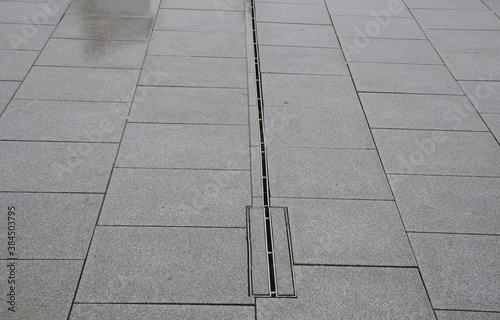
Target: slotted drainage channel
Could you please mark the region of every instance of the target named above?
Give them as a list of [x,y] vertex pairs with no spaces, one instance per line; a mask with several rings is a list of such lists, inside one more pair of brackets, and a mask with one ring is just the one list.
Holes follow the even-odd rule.
[[267,160],[265,140],[264,113],[258,39],[256,19],[255,0],[250,0],[253,40],[254,58],[259,130],[262,177],[263,207],[248,207],[247,212],[249,247],[250,257],[249,262],[251,290],[252,295],[258,297],[296,297],[293,270],[293,262],[288,214],[287,207],[270,207],[270,192],[267,165]]

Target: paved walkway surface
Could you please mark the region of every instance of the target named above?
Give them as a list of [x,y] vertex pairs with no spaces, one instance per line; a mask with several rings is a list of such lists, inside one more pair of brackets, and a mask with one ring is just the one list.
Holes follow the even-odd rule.
[[254,2],[239,0],[0,0],[0,260],[0,319],[432,319],[500,319],[500,0],[258,0]]

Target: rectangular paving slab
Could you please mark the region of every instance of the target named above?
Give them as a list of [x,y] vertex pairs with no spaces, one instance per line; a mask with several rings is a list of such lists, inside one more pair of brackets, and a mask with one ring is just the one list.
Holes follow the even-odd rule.
[[5,107],[6,107],[17,90],[20,84],[20,82],[5,81],[0,81],[0,115],[2,111],[3,112]]
[[434,308],[441,309],[449,309],[485,311],[500,311],[500,275],[498,271],[500,267],[500,237],[494,236],[447,234],[422,234],[417,233],[409,235],[424,281]]
[[271,200],[273,206],[287,206],[289,214],[295,264],[340,265],[355,265],[412,266],[416,265],[400,216],[394,202],[384,201],[299,199],[273,198]]
[[139,0],[134,1],[112,0],[74,0],[68,10],[67,14],[80,15],[105,15],[128,16],[140,16],[153,17],[155,16],[159,6],[160,0]]
[[151,303],[186,303],[209,304],[253,304],[253,299],[248,293],[246,229],[216,228],[173,228],[97,227],[76,298],[76,302]]
[[236,169],[249,170],[248,126],[194,125],[139,124],[129,124],[126,129],[120,149],[117,161],[117,167],[167,168],[228,169]]
[[315,108],[293,107],[286,107],[267,107],[264,112],[265,116],[265,129],[266,145],[271,146],[312,147],[349,148],[375,148],[365,117],[361,108]]
[[380,17],[386,18],[387,17],[412,17],[409,11],[402,0],[395,0],[391,1],[383,0],[327,0],[326,3],[328,7],[330,14],[341,16],[357,16]]
[[32,66],[38,56],[38,52],[36,51],[3,50],[0,50],[0,80],[18,81],[22,81]]
[[470,311],[472,312],[462,311],[454,311],[436,310],[436,315],[439,320],[452,320],[456,319],[471,320],[498,320],[500,316],[498,313],[484,312]]
[[246,59],[242,58],[222,58],[200,57],[185,57],[163,56],[148,56],[145,61],[139,82],[140,85],[173,86],[204,87],[246,88],[247,83],[246,74]]
[[482,116],[484,120],[495,137],[496,137],[497,141],[500,140],[500,115],[498,114],[483,114]]
[[[66,320],[69,314],[83,265],[83,261],[74,260],[70,261],[66,260],[16,260],[15,265],[16,280],[15,287],[16,307],[14,312],[8,311],[7,307],[7,303],[3,301],[3,306],[0,310],[0,317],[3,319],[43,319]],[[0,270],[0,274],[4,280],[8,278],[10,270],[7,265],[12,261],[0,260],[3,267]],[[0,292],[6,301],[10,286],[7,285],[7,280],[0,288]]]
[[54,32],[53,37],[58,38],[91,39],[120,40],[129,40],[148,41],[153,23],[153,18],[135,17],[94,16],[92,15],[65,15]]
[[410,8],[422,8],[445,9],[474,9],[479,10],[483,9],[483,10],[487,9],[483,3],[479,0],[442,0],[438,1],[428,0],[405,0],[406,5]]
[[500,31],[476,30],[427,30],[426,33],[436,50],[441,53],[447,52],[464,53],[500,53],[500,44],[498,40],[500,37]]
[[289,46],[310,47],[340,48],[339,44],[334,31],[331,26],[318,25],[298,24],[272,23],[257,23],[258,37],[258,41],[260,45],[270,45]]
[[66,100],[92,101],[111,102],[131,102],[139,74],[139,70],[125,69],[74,68],[72,67],[50,67],[34,66],[28,75],[15,96],[16,99]]
[[29,50],[42,50],[46,42],[47,42],[55,28],[54,26],[48,26],[25,24],[16,24],[0,23],[0,49]]
[[[18,236],[19,240],[16,246],[15,254],[18,259],[85,259],[87,252],[103,199],[103,195],[87,194],[23,193],[0,193],[0,201],[8,207],[14,207],[16,227],[15,231]],[[0,259],[6,259],[10,257],[7,250],[3,250],[0,254]],[[2,229],[3,233],[7,235],[7,222]]]
[[487,10],[449,10],[417,9],[412,9],[411,11],[418,22],[423,29],[449,29],[472,30],[500,30],[500,21],[495,14]]
[[500,82],[471,81],[462,81],[458,82],[472,103],[479,113],[500,113]]
[[375,150],[324,149],[307,148],[269,147],[268,152],[270,186],[273,197],[327,198],[362,199],[392,199],[388,184],[378,157]]
[[5,23],[25,24],[42,25],[57,25],[64,13],[68,5],[68,4],[60,1],[49,3],[16,2],[16,1],[0,1],[0,22]]
[[402,93],[419,93],[442,94],[462,94],[462,91],[448,70],[445,66],[421,65],[393,64],[349,62],[351,72],[358,91],[375,92]]
[[259,46],[259,52],[260,56],[261,72],[266,73],[282,73],[305,74],[340,75],[349,75],[341,49],[315,48],[287,47],[275,46]]
[[356,47],[363,48],[368,42],[368,38],[410,39],[426,39],[426,37],[417,23],[414,18],[392,18],[389,20],[385,19],[380,22],[375,17],[341,16],[332,16],[333,23],[337,34],[340,37],[348,37],[357,38],[355,45]]
[[258,2],[256,5],[256,21],[261,22],[286,23],[312,24],[323,25],[331,25],[329,14],[324,5],[308,5],[284,3],[270,3]]
[[153,32],[148,51],[148,55],[160,55],[210,57],[246,57],[245,44],[245,33],[226,33],[204,32],[170,31],[163,31],[155,30]]
[[34,140],[57,141],[93,142],[120,142],[129,108],[129,104],[121,103],[100,103],[64,101],[20,100],[12,100],[8,107],[0,119],[0,138],[8,140]]
[[141,68],[142,66],[147,47],[147,42],[129,41],[86,40],[68,39],[51,39],[47,44],[37,61],[35,65],[58,66],[91,67],[114,68]]
[[129,120],[131,122],[174,123],[224,124],[235,124],[248,125],[248,93],[246,89],[204,88],[162,87],[155,87],[139,86],[136,92]]
[[245,32],[244,16],[243,12],[219,11],[191,10],[160,9],[157,18],[154,29],[157,30],[184,31],[224,32]]
[[117,144],[98,144],[42,142],[5,142],[0,142],[0,149],[3,156],[3,164],[0,169],[1,182],[0,180],[0,191],[71,192],[104,192],[108,181],[117,149]]
[[250,175],[249,171],[192,170],[142,169],[128,169],[116,168],[113,173],[99,221],[99,225],[132,225],[183,226],[246,227],[244,207],[251,204]]
[[491,134],[487,132],[456,132],[434,131],[392,130],[376,129],[372,130],[386,173],[392,173],[454,175],[477,176],[491,176],[496,177],[500,176],[500,167],[497,162],[500,157],[500,148]]
[[162,1],[160,7],[160,8],[177,9],[184,9],[205,10],[228,11],[244,11],[244,1],[240,0],[219,0],[215,1],[197,0],[169,0],[167,1]]
[[298,299],[275,299],[257,298],[257,319],[284,319],[288,320],[311,319],[325,320],[346,318],[365,319],[390,319],[435,319],[432,308],[427,297],[422,281],[416,268],[375,268],[312,266],[296,266],[295,271],[298,294]]
[[275,74],[262,74],[263,94],[263,98],[266,106],[276,106],[317,107],[336,108],[359,108],[359,101],[351,78],[347,76],[331,76],[309,75]]
[[500,194],[500,179],[496,178],[428,176],[409,175],[389,175],[389,180],[407,231],[462,233],[493,234],[500,234],[500,221],[498,217],[498,209],[500,205],[500,198],[496,195]]
[[230,319],[255,320],[254,310],[254,306],[227,306],[205,305],[152,305],[130,304],[75,304],[72,309],[70,320],[80,320],[104,318],[107,319],[133,320],[139,319],[147,315],[148,319],[154,320],[169,319],[181,319],[187,317],[194,319]]
[[474,54],[452,53],[442,53],[441,55],[444,61],[449,68],[456,80],[485,80],[496,81],[500,80],[500,54]]
[[392,94],[360,93],[360,98],[365,112],[371,128],[390,128],[413,129],[457,130],[487,131],[487,128],[475,109],[468,100],[466,96],[438,95],[406,94]]

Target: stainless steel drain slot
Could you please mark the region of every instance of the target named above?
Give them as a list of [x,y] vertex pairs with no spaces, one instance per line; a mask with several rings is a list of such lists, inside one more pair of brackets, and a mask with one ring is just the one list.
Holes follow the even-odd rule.
[[247,212],[248,216],[250,233],[249,231],[249,238],[251,257],[250,268],[251,266],[251,281],[252,295],[259,296],[270,296],[269,262],[267,256],[266,229],[264,215],[264,208],[248,208]]
[[273,240],[276,286],[277,296],[294,296],[295,294],[293,279],[293,268],[292,261],[291,246],[287,208],[270,207],[270,215],[272,219]]

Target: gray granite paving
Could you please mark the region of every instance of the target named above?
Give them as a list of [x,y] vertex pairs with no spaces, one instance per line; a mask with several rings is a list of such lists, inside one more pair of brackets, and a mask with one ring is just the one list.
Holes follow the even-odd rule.
[[[20,259],[85,259],[92,234],[102,202],[103,196],[94,194],[61,194],[39,193],[0,193],[1,202],[9,206],[15,206],[17,220],[16,227],[16,232],[19,236],[18,243],[16,247],[16,257]],[[0,260],[9,258],[8,251],[4,250],[0,254]],[[7,224],[1,229],[4,234],[8,233]]]
[[51,35],[55,27],[53,26],[46,26],[26,24],[14,24],[0,23],[0,49],[32,50],[41,50]]
[[1,179],[0,184],[0,191],[24,191],[47,192],[104,192],[112,167],[112,163],[117,150],[117,144],[95,144],[73,143],[39,142],[8,142],[2,141],[0,145],[1,152],[4,156],[0,170]]
[[333,24],[335,28],[336,32],[339,37],[352,37],[358,39],[357,46],[361,47],[365,47],[370,38],[410,39],[426,39],[425,35],[417,23],[414,18],[391,18],[390,23],[384,22],[383,26],[375,17],[341,16],[332,16]]
[[147,315],[147,319],[155,320],[168,319],[181,319],[186,317],[199,320],[220,319],[229,320],[233,319],[250,320],[255,320],[254,306],[225,306],[203,305],[149,305],[127,304],[74,304],[70,318],[72,320],[96,319],[101,318],[112,319],[133,320],[142,318]]
[[390,200],[392,197],[376,151],[370,150],[328,149],[276,147],[270,147],[268,151],[269,170],[272,174],[269,179],[273,197],[327,198],[362,199],[379,199]]
[[162,0],[159,8],[180,9],[190,9],[205,10],[228,11],[244,11],[244,2],[237,0],[221,0],[210,2],[212,1],[198,0]]
[[497,40],[500,36],[500,31],[476,30],[426,30],[426,34],[433,45],[438,52],[447,53],[445,52],[464,53],[500,53],[500,44]]
[[73,0],[68,10],[67,14],[80,15],[105,15],[128,16],[147,16],[154,17],[156,14],[160,1],[161,0],[144,0],[132,1],[112,0],[96,0],[92,1],[82,0]]
[[490,234],[500,234],[500,222],[498,218],[498,209],[500,205],[500,200],[497,196],[500,192],[500,178],[455,177],[406,175],[389,175],[389,181],[397,203],[407,231],[465,233]]
[[126,129],[117,159],[117,167],[167,168],[232,169],[249,170],[248,128],[247,126],[192,125],[140,124],[129,124]]
[[124,103],[100,103],[65,101],[17,100],[12,100],[0,119],[0,138],[8,140],[28,140],[51,141],[96,142],[120,142],[126,119],[129,109],[129,105]]
[[257,26],[259,34],[258,40],[260,45],[270,45],[289,46],[310,47],[340,48],[334,32],[332,26],[320,25],[294,24],[276,23],[258,23]]
[[500,176],[500,168],[497,163],[500,156],[500,147],[493,137],[489,132],[458,132],[403,130],[386,130],[376,129],[372,130],[386,173],[392,173],[454,175],[477,176]]
[[245,40],[245,33],[224,33],[202,32],[176,31],[162,31],[154,30],[148,50],[148,55],[160,55],[218,57],[246,57],[246,53],[244,44]]
[[449,10],[427,9],[412,9],[411,11],[422,28],[427,29],[453,29],[476,30],[500,30],[500,21],[497,16],[490,11],[486,10]]
[[484,114],[482,116],[484,120],[497,140],[500,140],[500,115],[498,114]]
[[457,318],[467,320],[496,320],[500,319],[500,313],[493,313],[481,312],[473,311],[475,312],[457,311],[447,311],[437,310],[436,313],[438,320],[452,320]]
[[84,40],[66,39],[51,39],[47,44],[37,61],[35,65],[56,66],[89,67],[116,68],[141,68],[147,47],[147,42],[129,41]]
[[22,81],[28,72],[38,56],[38,52],[34,51],[3,50],[0,50],[0,80],[18,81]]
[[404,0],[405,4],[412,9],[416,8],[437,9],[470,9],[481,10],[487,9],[481,0],[442,0],[438,1],[428,0]]
[[[167,170],[163,169],[123,169],[119,168],[114,170],[100,217],[99,225],[130,225],[183,226],[246,227],[244,207],[251,204],[250,175],[248,171]],[[140,218],[136,213],[141,212]]]
[[500,80],[500,54],[474,54],[452,53],[442,53],[441,55],[444,61],[449,68],[456,80]]
[[295,264],[342,265],[357,265],[374,266],[378,265],[405,266],[415,266],[415,261],[400,217],[394,202],[386,201],[334,200],[304,199],[285,199],[272,197],[272,206],[284,206],[288,207],[293,244],[294,260]]
[[481,113],[500,113],[500,82],[468,81],[462,81],[458,82],[466,94],[477,110]]
[[245,26],[243,20],[243,12],[219,11],[192,10],[160,9],[158,13],[154,29],[157,30],[184,31],[224,32],[245,32]]
[[242,58],[220,58],[198,57],[150,56],[147,56],[145,61],[142,73],[138,85],[173,86],[206,87],[246,88],[246,61]]
[[14,95],[20,84],[20,82],[4,81],[0,81],[0,113],[3,112],[4,108],[7,106],[13,95]]
[[293,107],[268,107],[265,111],[266,145],[271,146],[310,147],[347,148],[374,148],[374,144],[361,108],[315,108]]
[[345,316],[360,319],[434,319],[433,312],[417,269],[413,268],[368,268],[346,267],[318,267],[295,266],[296,284],[300,289],[298,299],[257,299],[257,319],[324,319],[341,318]]
[[[344,76],[295,75],[287,74],[263,74],[262,78],[263,86],[263,95],[267,106],[281,106],[314,107],[339,108],[359,108],[359,102],[351,78]],[[331,90],[331,88],[338,88],[338,90]]]
[[64,100],[96,101],[115,102],[131,102],[139,74],[139,70],[125,69],[76,68],[72,67],[50,67],[34,66],[15,95],[16,99]]
[[57,3],[47,4],[26,2],[4,1],[0,1],[0,22],[5,23],[31,24],[36,25],[56,25],[64,14],[67,7],[67,3],[59,2]]
[[411,17],[411,14],[402,0],[386,1],[388,0],[342,0],[338,1],[332,0],[327,0],[326,3],[332,15],[343,16],[365,16],[372,17],[376,16],[385,17],[385,15],[392,17]]
[[390,64],[374,63],[366,63],[350,62],[349,65],[357,90],[371,92],[406,93],[452,94],[461,94],[462,92],[453,77],[445,66],[423,65]]
[[290,47],[272,46],[260,46],[260,59],[262,72],[267,73],[281,73],[304,74],[331,75],[349,75],[341,49],[313,48]]
[[95,233],[87,262],[76,298],[76,302],[153,303],[252,304],[253,298],[248,296],[246,234],[245,229],[176,228],[98,227]]
[[438,130],[456,130],[489,131],[472,105],[466,96],[438,95],[404,94],[391,94],[361,93],[360,98],[369,123],[371,128],[425,129]]
[[488,311],[500,311],[500,293],[498,289],[500,285],[500,275],[497,271],[500,267],[500,237],[496,236],[441,234],[410,234],[410,240],[426,285],[433,307],[439,309],[477,310]]
[[[18,280],[15,285],[16,289],[16,309],[15,313],[8,310],[5,301],[0,310],[0,318],[5,319],[21,320],[28,319],[47,319],[62,320],[67,319],[75,293],[80,275],[83,265],[83,261],[79,260],[18,260],[16,263],[16,276]],[[0,271],[3,279],[7,279],[9,275],[9,268],[3,267]],[[9,292],[7,285],[2,285],[0,291],[5,298]],[[1,264],[6,266],[9,262],[5,260],[0,260]]]
[[248,125],[248,114],[247,105],[248,93],[246,89],[202,88],[160,87],[150,87],[142,86],[137,88],[129,119],[132,122],[180,123],[221,124],[233,124]]
[[331,25],[331,24],[328,12],[324,6],[284,3],[270,3],[258,2],[256,5],[256,21],[261,22],[288,23],[310,24],[323,25]]

